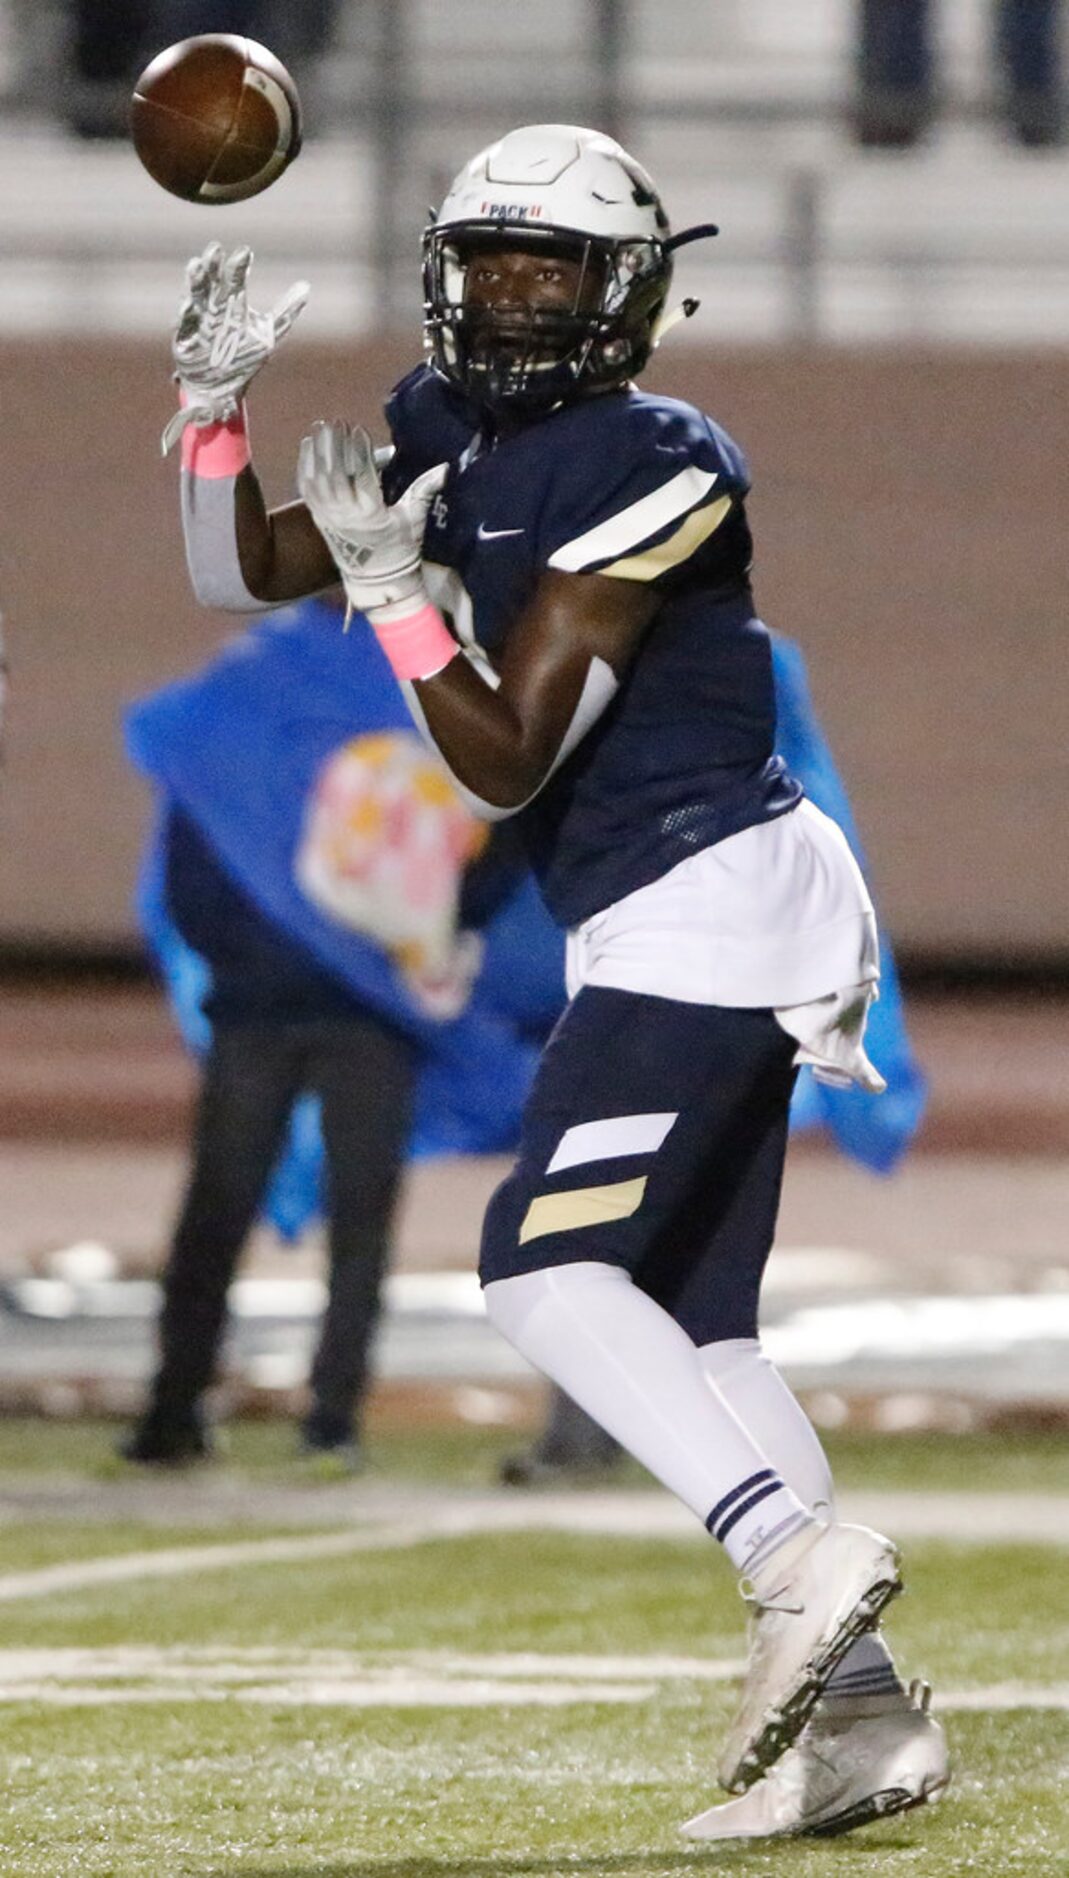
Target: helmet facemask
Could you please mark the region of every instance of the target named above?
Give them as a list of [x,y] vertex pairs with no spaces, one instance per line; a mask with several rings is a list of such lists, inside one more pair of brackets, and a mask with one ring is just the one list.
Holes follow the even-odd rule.
[[[653,330],[668,292],[672,265],[660,240],[634,237],[619,239],[568,228],[474,220],[428,228],[424,241],[425,335],[435,366],[482,408],[534,414],[623,382],[642,369],[651,351]],[[569,302],[541,307],[506,297],[499,306],[468,296],[468,268],[478,255],[510,249],[569,261],[576,270],[576,286]]]

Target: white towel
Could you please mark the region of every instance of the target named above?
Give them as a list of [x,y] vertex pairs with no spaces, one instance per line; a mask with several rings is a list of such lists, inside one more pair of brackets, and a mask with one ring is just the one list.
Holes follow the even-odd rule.
[[794,1058],[795,1065],[810,1065],[817,1081],[833,1087],[845,1088],[855,1083],[870,1093],[883,1093],[888,1085],[868,1058],[862,1044],[869,1007],[878,995],[878,987],[871,982],[832,993],[807,1003],[776,1009],[774,1014],[778,1022],[801,1045]]

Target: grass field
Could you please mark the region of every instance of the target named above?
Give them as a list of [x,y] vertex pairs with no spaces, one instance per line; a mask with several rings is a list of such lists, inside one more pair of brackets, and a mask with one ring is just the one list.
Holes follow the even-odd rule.
[[[956,1761],[956,1783],[940,1806],[834,1841],[701,1850],[678,1839],[677,1823],[717,1797],[710,1769],[733,1698],[730,1673],[743,1648],[741,1607],[724,1563],[704,1540],[544,1531],[391,1536],[360,1520],[359,1487],[339,1486],[333,1515],[318,1492],[314,1519],[225,1524],[197,1515],[195,1486],[170,1510],[165,1482],[147,1516],[141,1480],[126,1507],[102,1427],[0,1423],[0,1700],[3,1706],[0,1872],[24,1878],[224,1878],[556,1878],[652,1878],[692,1871],[821,1878],[844,1874],[1060,1878],[1069,1874],[1069,1551],[1054,1545],[909,1543],[906,1595],[887,1627],[905,1674],[928,1674],[939,1691]],[[842,1485],[1066,1492],[1064,1441],[905,1437],[830,1441]],[[377,1486],[439,1480],[458,1490],[486,1484],[506,1436],[448,1430],[433,1436],[383,1432],[375,1444]],[[237,1429],[226,1477],[278,1504],[305,1491],[288,1458],[289,1431],[273,1425]]]

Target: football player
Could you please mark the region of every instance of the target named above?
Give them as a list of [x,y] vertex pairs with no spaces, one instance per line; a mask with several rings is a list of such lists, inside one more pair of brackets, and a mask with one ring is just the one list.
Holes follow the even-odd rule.
[[247,307],[248,250],[209,249],[192,264],[174,347],[182,407],[164,437],[182,436],[184,526],[193,585],[206,604],[259,611],[337,582],[377,636],[419,727],[480,816],[515,817],[550,910],[568,933],[569,1006],[547,1046],[527,1108],[518,1161],[487,1209],[480,1266],[489,1315],[506,1337],[690,1507],[728,1554],[754,1612],[749,1670],[718,1768],[732,1799],[687,1824],[689,1836],[714,1840],[843,1828],[930,1799],[947,1781],[945,1744],[921,1697],[903,1688],[876,1624],[900,1584],[895,1546],[880,1534],[835,1520],[828,1468],[814,1432],[758,1343],[758,1295],[776,1220],[796,1065],[841,1082],[881,1087],[862,1042],[879,969],[871,902],[842,833],[808,801],[776,752],[770,640],[753,607],[746,462],[734,441],[702,412],[634,385],[667,323],[673,252],[711,226],[673,233],[650,176],[613,141],[591,130],[550,124],[512,131],[462,170],[423,239],[427,360],[401,381],[388,400],[389,451],[343,423],[317,424],[299,447],[298,502],[268,511],[251,465],[243,393],[303,305],[303,283],[267,315]]

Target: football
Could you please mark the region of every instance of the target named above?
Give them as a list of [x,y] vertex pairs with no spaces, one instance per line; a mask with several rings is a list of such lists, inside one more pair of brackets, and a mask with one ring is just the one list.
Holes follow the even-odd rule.
[[297,88],[283,64],[264,46],[239,35],[212,33],[189,38],[167,48],[151,61],[136,83],[131,106],[131,136],[136,153],[149,174],[167,191],[188,201],[215,205],[245,200],[271,185],[300,152],[301,113]]

